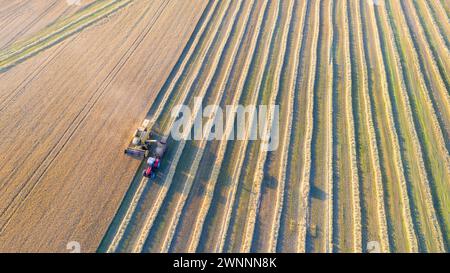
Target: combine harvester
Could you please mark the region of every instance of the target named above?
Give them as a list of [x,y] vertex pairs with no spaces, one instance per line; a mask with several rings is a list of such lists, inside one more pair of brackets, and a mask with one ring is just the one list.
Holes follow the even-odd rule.
[[147,160],[147,165],[142,175],[149,178],[153,178],[155,175],[155,171],[160,167],[160,163],[165,153],[167,145],[167,137],[164,137],[159,140],[151,140],[151,130],[148,126],[150,121],[146,119],[141,126],[136,130],[132,139],[130,143],[126,149],[125,149],[124,153],[132,157],[142,160]]

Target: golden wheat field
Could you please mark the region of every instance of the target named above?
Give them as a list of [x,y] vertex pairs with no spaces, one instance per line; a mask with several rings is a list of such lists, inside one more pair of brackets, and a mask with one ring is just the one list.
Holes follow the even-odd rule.
[[[0,1],[0,252],[67,252],[67,242],[78,241],[84,252],[370,252],[450,252],[450,5],[448,0],[114,0]],[[267,141],[244,134],[244,139],[177,139],[170,135],[178,121],[172,112],[180,105],[189,106],[207,129],[215,116],[205,117],[195,105],[199,97],[204,105],[228,106],[279,105],[278,119],[268,114],[267,121],[278,124],[277,149],[269,150],[263,148]],[[136,160],[123,153],[133,132],[145,118],[154,136],[168,136],[167,150],[154,177],[147,178],[142,174],[147,167],[145,160]],[[232,121],[222,129],[228,137],[237,126]],[[191,123],[185,131],[195,130]]]

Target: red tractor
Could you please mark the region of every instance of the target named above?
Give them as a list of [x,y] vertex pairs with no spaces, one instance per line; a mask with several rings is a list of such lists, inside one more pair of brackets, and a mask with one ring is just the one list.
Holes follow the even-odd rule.
[[159,169],[161,163],[161,159],[162,159],[165,153],[167,145],[167,137],[165,137],[158,141],[156,142],[156,146],[152,154],[148,159],[147,162],[147,166],[143,173],[143,177],[153,178],[155,175],[156,170]]

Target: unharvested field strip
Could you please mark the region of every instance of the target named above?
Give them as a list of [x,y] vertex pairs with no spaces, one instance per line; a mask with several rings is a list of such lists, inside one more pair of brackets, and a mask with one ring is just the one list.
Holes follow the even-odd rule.
[[[364,238],[365,241],[370,240],[375,240],[379,241],[382,252],[389,252],[390,247],[388,235],[386,215],[384,201],[384,192],[380,168],[378,149],[378,145],[376,141],[372,110],[369,95],[367,70],[368,68],[365,55],[360,11],[361,7],[360,1],[356,1],[355,5],[348,5],[351,9],[351,14],[353,29],[352,33],[354,50],[353,52],[356,56],[357,60],[357,69],[353,70],[359,72],[358,83],[360,88],[356,89],[362,105],[361,106],[363,112],[360,113],[363,124],[359,127],[359,133],[365,135],[368,140],[368,151],[369,156],[368,169],[368,176],[364,182],[364,197],[366,205],[365,210],[366,224],[373,224],[377,230],[368,229],[366,236],[375,236],[371,238]],[[360,153],[360,158],[365,148],[360,141],[359,145]],[[375,216],[368,209],[375,203]],[[359,168],[367,167],[361,164]],[[373,193],[375,198],[371,199]]]
[[[258,212],[261,195],[261,184],[264,173],[264,167],[267,157],[267,150],[269,147],[269,140],[262,140],[259,144],[260,146],[257,157],[256,164],[256,168],[254,173],[250,172],[250,176],[249,180],[253,180],[251,192],[246,213],[242,216],[246,219],[244,227],[243,238],[240,247],[240,252],[249,252],[251,247],[252,242],[254,235],[255,223]],[[280,83],[282,79],[282,69],[284,65],[286,52],[287,50],[289,34],[291,30],[293,22],[292,18],[295,1],[290,1],[288,7],[287,14],[281,36],[281,46],[276,60],[276,64],[273,75],[275,78],[272,86],[270,86],[268,91],[262,90],[263,93],[271,92],[268,100],[267,105],[271,106],[275,104],[277,98],[280,90]],[[273,124],[279,122],[279,120],[274,120],[274,117],[269,110],[265,128],[263,128],[263,135],[268,136],[273,128]],[[276,206],[270,208],[277,210]],[[261,147],[267,147],[265,149]],[[273,244],[270,241],[269,244]]]
[[413,214],[421,224],[417,227],[420,231],[417,235],[419,243],[419,251],[444,251],[442,233],[437,220],[430,190],[429,180],[427,176],[422,149],[415,126],[409,98],[407,92],[404,77],[404,72],[401,66],[398,49],[395,43],[395,37],[389,23],[385,4],[378,9],[377,16],[380,26],[380,35],[383,39],[384,43],[382,45],[383,53],[389,68],[386,72],[390,79],[390,84],[393,95],[394,108],[397,107],[397,117],[401,132],[400,137],[403,141],[402,150],[405,155],[404,162],[408,165],[407,172],[412,187],[409,191],[413,197],[411,203],[417,212]]
[[[391,102],[387,88],[386,68],[382,56],[378,26],[375,17],[374,5],[369,4],[367,17],[369,17],[368,24],[371,31],[374,43],[373,47],[375,60],[371,61],[376,62],[378,69],[378,75],[381,76],[380,82],[381,86],[381,98],[375,95],[373,101],[377,101],[375,107],[377,113],[379,105],[384,105],[384,109],[380,106],[380,113],[384,116],[385,122],[378,122],[381,141],[382,152],[386,160],[394,161],[393,171],[397,179],[387,183],[387,189],[398,188],[400,199],[388,204],[388,206],[397,207],[397,202],[401,201],[401,210],[402,214],[401,221],[402,228],[398,230],[398,234],[393,234],[393,238],[398,239],[405,232],[406,240],[394,241],[395,247],[399,247],[402,242],[407,243],[406,249],[398,249],[401,251],[418,252],[418,246],[417,239],[414,228],[411,215],[410,202],[407,188],[402,156],[400,150],[398,135],[395,126]],[[387,134],[385,135],[381,127],[387,128]],[[391,223],[393,227],[397,224],[394,218]],[[390,145],[388,148],[383,148],[384,144]],[[388,177],[394,177],[392,172]],[[389,171],[389,166],[384,169]],[[398,216],[392,215],[395,219]],[[390,194],[395,195],[392,191]],[[385,144],[383,140],[387,142]]]
[[[188,163],[187,171],[182,167],[182,163],[177,166],[174,176],[179,178],[177,184],[183,184],[181,192],[171,195],[165,199],[163,206],[168,210],[160,211],[158,216],[164,219],[153,226],[147,241],[151,247],[147,249],[151,252],[168,252],[174,236],[183,208],[185,207],[186,201],[190,192],[199,167],[200,161],[202,159],[207,141],[207,139],[203,139],[196,145],[193,144],[197,141],[189,141],[183,151],[182,157],[195,158]],[[236,61],[236,57],[242,46],[242,40],[246,31],[252,10],[255,8],[254,1],[246,1],[247,7],[242,11],[243,15],[239,15],[238,18],[243,18],[244,22],[236,21],[231,32],[231,37],[228,42],[227,49],[232,45],[231,52],[227,52],[223,55],[225,60],[219,64],[219,67],[215,69],[213,79],[220,76],[221,80],[211,81],[208,85],[204,86],[205,90],[211,89],[214,94],[206,94],[204,100],[208,99],[208,105],[219,105],[224,95],[226,86],[230,78],[231,72]],[[205,132],[210,132],[216,114],[212,114],[203,126]],[[183,178],[184,173],[188,174]],[[195,155],[186,155],[195,153]],[[171,185],[175,188],[177,186]]]
[[[172,183],[178,162],[184,149],[186,142],[187,134],[189,134],[193,125],[192,121],[188,126],[187,130],[184,131],[183,136],[177,147],[173,158],[171,164],[162,184],[164,185],[162,190],[157,195],[156,200],[150,210],[146,214],[143,227],[140,230],[137,235],[137,239],[135,243],[132,247],[132,252],[141,252],[159,210]],[[202,98],[204,97],[208,88],[207,88],[211,81],[215,71],[216,70],[222,55],[231,35],[234,24],[237,20],[237,16],[242,8],[242,1],[239,1],[238,7],[233,12],[231,18],[231,22],[226,29],[225,36],[220,43],[219,48],[216,55],[215,55],[211,65],[212,67],[209,71],[206,77],[205,83],[200,91],[198,96]],[[164,135],[168,135],[172,126],[173,122],[165,131]],[[196,116],[199,110],[198,107],[193,109],[194,116]]]
[[[183,222],[184,227],[181,228],[179,233],[177,236],[181,241],[185,241],[186,246],[180,245],[174,246],[181,250],[185,249],[188,252],[194,252],[198,246],[203,225],[206,219],[206,215],[210,207],[214,190],[222,163],[226,147],[228,143],[227,139],[220,140],[216,158],[211,168],[210,174],[207,179],[207,184],[200,204],[198,207],[198,212],[194,217],[186,212],[183,220],[189,221],[188,218],[194,218],[194,224],[189,225]],[[243,53],[245,57],[242,68],[243,70],[240,74],[234,76],[239,78],[236,85],[235,92],[232,96],[232,100],[230,105],[236,106],[240,100],[246,79],[250,68],[251,62],[253,60],[258,40],[260,36],[260,31],[264,16],[266,13],[268,2],[263,0],[259,13],[256,17],[257,22],[251,37],[249,49],[247,54]],[[235,114],[231,114],[227,119],[226,127],[224,131],[224,136],[229,136],[231,132],[232,126],[231,120],[235,118]],[[209,147],[204,153],[211,152]],[[184,230],[186,230],[188,234],[184,234]],[[205,161],[206,165],[211,162]],[[202,160],[207,158],[206,156]]]
[[[183,73],[179,74],[174,78],[164,96],[162,101],[153,113],[149,126],[154,128],[155,123],[167,117],[163,115],[170,115],[171,109],[167,109],[168,106],[172,106],[177,103],[182,104],[190,98],[193,85],[197,80],[203,68],[206,64],[207,56],[209,56],[218,42],[219,30],[224,27],[227,19],[226,15],[231,7],[231,1],[226,1],[215,9],[206,29],[203,29],[203,34],[199,36],[200,41],[194,52],[188,56],[188,66],[183,69]],[[137,192],[138,196],[132,197],[137,200],[136,206],[132,206],[127,212],[114,241],[115,250],[128,249],[133,242],[126,242],[127,237],[136,236],[138,225],[133,222],[139,220],[140,215],[146,212],[144,205],[150,199],[146,192],[151,190],[159,192],[159,189],[152,189],[146,178],[142,177],[138,169],[138,176],[134,179],[140,181],[139,184],[147,184],[143,191],[145,192]],[[177,97],[172,99],[170,103],[165,104],[169,95],[177,93]],[[189,77],[183,77],[187,70]],[[218,16],[214,16],[216,12],[220,12]],[[175,92],[175,89],[184,91]],[[163,128],[160,130],[167,130]],[[126,245],[120,245],[121,243]],[[145,188],[150,187],[150,189]]]
[[[214,182],[216,190],[210,204],[208,213],[205,219],[207,223],[203,225],[202,235],[200,237],[200,243],[197,249],[198,251],[215,252],[219,252],[223,251],[227,228],[237,186],[236,183],[232,183],[230,178],[225,178],[232,176],[236,169],[229,165],[231,158],[227,156],[235,149],[245,149],[241,146],[247,141],[234,141],[231,146],[221,145],[222,149],[218,158],[222,161],[219,168],[214,168],[212,172],[212,179],[219,180]],[[270,2],[265,4],[264,11],[259,18],[260,24],[264,22],[264,27],[259,26],[257,42],[252,54],[251,64],[246,71],[246,77],[240,78],[239,89],[242,93],[240,103],[244,105],[255,105],[257,98],[260,85],[261,87],[263,73],[260,73],[266,66],[269,56],[269,52],[273,45],[273,36],[276,24],[279,18],[277,12],[279,3]],[[219,177],[219,169],[226,174]],[[248,119],[250,123],[252,119],[251,115]],[[226,130],[231,130],[231,126]]]
[[314,108],[314,87],[316,76],[317,56],[316,56],[319,51],[318,43],[321,18],[320,13],[320,1],[314,1],[314,19],[312,35],[312,44],[310,48],[311,52],[309,67],[309,74],[307,80],[306,94],[307,98],[306,105],[306,122],[305,129],[306,127],[305,138],[303,144],[303,163],[304,165],[302,169],[300,181],[300,205],[301,215],[299,221],[299,228],[300,228],[297,241],[296,252],[306,252],[306,242],[307,230],[310,214],[309,200],[310,198],[310,183],[311,161],[312,152],[311,147],[314,123],[314,118],[313,114]]
[[44,175],[62,150],[67,144],[76,131],[86,118],[107,89],[114,78],[120,71],[128,60],[153,28],[154,24],[162,13],[169,2],[169,0],[167,0],[160,5],[153,20],[145,27],[147,27],[136,39],[120,59],[111,71],[99,86],[92,94],[87,102],[75,117],[73,121],[68,123],[69,125],[62,134],[62,136],[56,144],[47,154],[41,163],[36,168],[29,180],[26,183],[22,184],[10,203],[2,210],[0,217],[0,233],[5,229],[13,215],[26,200],[30,194],[36,187],[39,183]]
[[[95,4],[88,9],[83,10],[54,27],[46,31],[41,35],[39,34],[31,39],[14,45],[0,53],[0,72],[5,70],[51,46],[59,42],[88,26],[130,4],[133,0],[118,0],[116,1],[108,2],[104,5],[99,5],[97,8]],[[87,11],[93,11],[88,13]]]
[[[393,9],[391,2],[386,2],[388,7],[390,23],[394,30],[397,46],[399,48],[401,63],[405,72],[406,83],[409,97],[412,104],[413,115],[421,144],[424,150],[425,164],[430,181],[434,200],[434,204],[438,212],[438,218],[443,234],[449,234],[449,218],[445,208],[448,192],[448,181],[450,181],[449,155],[444,142],[443,133],[439,125],[437,116],[429,93],[426,87],[424,77],[418,63],[418,56],[416,51],[408,28],[403,14],[398,14],[398,10]],[[448,246],[449,235],[444,235],[444,240]]]
[[[205,18],[200,18],[199,23],[200,27],[197,32],[193,34],[193,39],[190,46],[168,88],[163,92],[164,97],[155,112],[151,122],[153,125],[156,121],[157,116],[161,115],[162,108],[174,88],[175,83],[179,80],[188,63],[191,59],[194,52],[199,46],[200,38],[204,35],[204,31],[211,22],[211,18],[217,9],[218,1],[211,1],[211,6],[206,8],[204,14]],[[142,179],[138,185],[135,193],[133,193],[132,197],[127,207],[123,217],[118,225],[117,229],[114,234],[106,249],[106,252],[115,252],[124,233],[127,226],[130,221],[131,217],[136,209],[138,202],[141,197],[145,187],[146,187],[148,180]]]
[[[256,224],[257,231],[255,233],[252,251],[263,252],[275,252],[277,244],[280,226],[281,214],[283,207],[288,157],[290,150],[290,142],[293,118],[294,97],[297,90],[297,82],[301,44],[303,37],[302,32],[305,20],[306,8],[306,2],[297,2],[296,0],[292,24],[288,40],[288,47],[283,66],[283,74],[288,74],[282,76],[279,94],[276,105],[280,105],[280,120],[281,130],[279,147],[274,151],[269,152],[267,156],[267,169],[264,173],[264,177],[262,183],[264,193],[261,197],[261,202],[258,212]],[[274,182],[277,184],[273,190]]]

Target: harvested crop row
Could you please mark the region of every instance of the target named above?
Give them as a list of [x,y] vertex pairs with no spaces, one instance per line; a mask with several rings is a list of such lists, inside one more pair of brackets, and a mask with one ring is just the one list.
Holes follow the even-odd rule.
[[312,136],[313,138],[314,118],[313,113],[315,96],[314,87],[316,76],[317,56],[316,56],[319,51],[318,41],[319,39],[319,33],[321,18],[320,5],[320,1],[315,1],[313,15],[314,13],[314,20],[312,34],[311,54],[309,66],[309,74],[308,74],[306,90],[306,126],[305,137],[303,145],[303,166],[301,174],[300,191],[300,208],[301,214],[298,221],[300,230],[299,229],[296,251],[299,252],[306,252],[306,240],[308,223],[310,223],[310,208],[309,204],[310,194],[310,183],[311,161],[312,152],[311,150]]
[[[413,43],[409,29],[406,25],[406,21],[403,14],[399,13],[398,9],[392,7],[393,3],[387,2],[387,6],[389,11],[390,22],[393,27],[400,54],[400,58],[404,65],[403,70],[410,72],[405,74],[406,78],[406,83],[412,105],[413,114],[420,141],[425,153],[425,164],[428,173],[431,178],[432,193],[439,212],[438,217],[443,233],[448,230],[449,224],[448,218],[444,208],[446,204],[445,200],[449,198],[446,196],[448,192],[448,182],[450,179],[449,155],[445,146],[443,134],[439,125],[430,95],[425,84],[425,79],[420,68],[418,61],[418,56]],[[448,241],[447,236],[444,236],[444,240]],[[443,191],[436,191],[437,188]]]
[[[200,27],[193,37],[192,43],[190,47],[178,69],[169,86],[166,90],[162,90],[160,94],[164,94],[162,101],[154,111],[150,125],[154,124],[161,113],[164,105],[174,88],[175,84],[181,76],[189,62],[190,62],[195,50],[199,47],[200,38],[204,35],[204,31],[211,22],[211,17],[217,10],[218,1],[213,1],[210,7],[206,8],[203,14],[207,16],[199,21]],[[139,201],[147,185],[148,179],[141,179],[136,188],[136,190],[132,195],[131,199],[127,206],[126,210],[124,214],[112,236],[113,236],[107,244],[106,252],[114,252],[117,250],[120,241],[123,237],[126,228],[130,221],[132,216],[136,210]],[[158,104],[153,104],[152,109],[153,109]]]
[[[241,150],[245,150],[247,140],[236,140],[227,149],[225,156],[225,160],[221,166],[221,172],[227,174],[218,177],[216,188],[208,214],[206,217],[207,224],[204,225],[199,245],[200,251],[217,252],[223,251],[226,236],[232,207],[234,203],[237,184],[232,181],[236,175],[236,171],[240,170],[241,164],[237,164],[237,160],[233,160],[231,154],[239,153]],[[278,8],[279,2],[269,2],[270,5],[265,14],[263,22],[267,22],[261,30],[262,35],[257,39],[260,39],[256,50],[256,54],[252,61],[251,67],[243,88],[240,104],[245,105],[255,105],[262,82],[263,71],[266,66],[269,56],[269,51],[273,44],[273,35],[276,23],[279,18]],[[253,119],[251,113],[248,120],[249,122]]]
[[288,163],[288,155],[290,151],[290,141],[292,129],[292,125],[294,101],[295,92],[297,92],[297,81],[300,58],[300,50],[303,37],[302,32],[305,20],[306,6],[306,2],[296,2],[293,18],[293,24],[289,39],[288,48],[282,73],[287,74],[281,78],[281,88],[277,104],[280,105],[280,120],[281,130],[279,147],[274,151],[270,151],[267,156],[267,169],[264,173],[264,177],[261,184],[262,188],[261,202],[259,207],[256,225],[257,230],[252,247],[253,251],[264,252],[275,252],[276,249],[284,200],[287,167]]
[[[256,217],[259,209],[259,204],[261,196],[261,184],[264,173],[264,168],[267,156],[268,149],[272,143],[269,143],[270,139],[263,139],[260,143],[256,142],[256,145],[260,145],[256,161],[256,168],[253,169],[254,173],[250,172],[252,177],[243,177],[243,180],[253,180],[251,192],[248,203],[246,212],[243,216],[245,220],[242,242],[240,244],[240,252],[249,252],[253,241]],[[282,76],[282,69],[284,65],[288,42],[289,33],[290,33],[293,22],[292,17],[295,1],[289,1],[287,13],[283,18],[285,18],[284,26],[280,38],[281,42],[278,51],[275,62],[276,62],[274,71],[272,75],[274,78],[272,85],[267,85],[265,89],[260,91],[266,95],[269,93],[268,101],[264,101],[259,105],[267,105],[271,106],[275,104],[277,98],[280,90],[280,84]],[[265,125],[262,129],[262,136],[268,136],[274,133],[272,131],[275,127],[279,128],[279,120],[275,120],[274,113],[271,112],[271,109],[268,109],[267,117]],[[271,206],[271,210],[276,209],[276,206]]]
[[[351,8],[352,28],[351,35],[353,39],[352,42],[353,47],[352,51],[357,60],[354,64],[353,71],[358,71],[358,88],[355,87],[359,101],[358,121],[362,124],[358,127],[359,155],[360,161],[364,156],[366,161],[361,161],[359,166],[364,173],[363,190],[363,196],[365,220],[363,221],[367,224],[364,236],[364,241],[379,241],[381,252],[389,252],[389,243],[386,214],[384,203],[384,192],[380,168],[380,164],[378,150],[378,145],[376,139],[374,126],[372,109],[369,95],[368,78],[368,68],[364,48],[361,17],[361,4],[358,0],[355,5],[347,5]],[[362,143],[367,141],[367,146]],[[371,196],[376,196],[372,200]]]
[[449,4],[447,0],[441,0],[437,1],[428,1],[429,4],[433,15],[436,19],[437,24],[439,27],[441,32],[444,34],[443,37],[445,40],[447,45],[449,45],[450,43],[450,27],[449,29],[450,23],[449,17],[450,15],[450,2]]
[[[153,203],[151,209],[145,213],[144,222],[143,226],[137,234],[136,242],[132,245],[132,252],[141,252],[159,210],[173,181],[173,178],[176,170],[177,164],[185,147],[187,136],[191,131],[193,124],[191,120],[186,130],[183,133],[181,140],[175,149],[175,154],[171,160],[171,164],[162,182],[163,189],[156,194],[156,198]],[[224,36],[220,41],[219,46],[213,59],[211,62],[211,67],[206,74],[205,82],[201,89],[198,93],[198,97],[203,98],[207,92],[209,84],[212,80],[215,71],[231,35],[234,24],[237,20],[237,16],[242,8],[242,1],[239,1],[230,18],[230,22],[224,31]],[[195,105],[193,109],[194,116],[197,116],[197,113],[200,109],[201,105]],[[171,129],[173,125],[174,120],[165,131],[164,135],[169,135]]]
[[361,213],[359,193],[359,180],[357,166],[356,151],[352,102],[352,83],[351,79],[352,71],[350,59],[350,50],[347,13],[348,12],[347,1],[338,0],[334,7],[333,22],[336,38],[333,46],[334,74],[333,110],[334,114],[333,125],[333,138],[336,138],[333,142],[333,159],[334,199],[335,204],[333,242],[334,240],[334,252],[362,252],[361,239]]
[[[219,141],[213,141],[205,148],[204,155],[200,164],[202,167],[197,174],[194,183],[194,189],[192,189],[176,232],[175,239],[171,247],[172,250],[178,252],[194,252],[197,248],[206,215],[210,207],[214,190],[222,163],[226,147],[228,143],[228,138],[224,138]],[[231,100],[230,105],[236,106],[240,100],[245,81],[249,72],[251,63],[255,55],[258,40],[261,34],[260,30],[268,5],[267,1],[255,3],[262,6],[255,10],[248,27],[247,34],[243,42],[241,51],[238,55],[238,62],[233,69],[234,71],[231,76],[229,82],[228,90],[236,90],[233,92],[227,91],[226,98],[222,99],[221,106],[224,110],[224,104]],[[226,128],[224,130],[224,136],[229,136],[231,132],[232,124],[230,120],[235,118],[235,112],[229,116],[227,116]],[[213,164],[210,163],[214,160]]]
[[316,71],[316,75],[314,78],[313,88],[312,123],[311,145],[307,150],[311,157],[310,163],[307,169],[307,177],[303,177],[308,180],[312,189],[309,194],[310,216],[310,222],[311,230],[307,236],[306,241],[306,251],[310,252],[332,252],[333,224],[333,171],[332,167],[333,147],[332,105],[333,71],[333,58],[331,52],[334,38],[332,18],[332,14],[333,1],[329,0],[320,2],[320,25],[318,43],[316,54],[317,63],[313,66]]
[[[200,161],[202,159],[207,141],[204,137],[201,141],[187,141],[180,160],[174,175],[178,179],[172,186],[172,194],[169,194],[162,205],[165,209],[159,212],[157,224],[154,225],[147,240],[149,247],[144,251],[157,252],[167,252],[173,240],[176,228],[179,223],[180,216],[185,205],[190,192],[199,167]],[[223,60],[214,71],[213,80],[203,87],[205,90],[205,95],[203,99],[209,105],[218,105],[224,96],[226,84],[228,83],[232,69],[236,61],[236,57],[242,46],[242,40],[246,31],[252,10],[255,8],[254,1],[245,1],[246,7],[240,13],[231,31],[231,35],[223,55]],[[215,116],[217,112],[211,114],[203,125],[204,132],[210,132],[214,123]],[[197,118],[201,118],[202,114],[197,112]],[[206,90],[210,90],[207,95]],[[184,159],[189,158],[189,160]]]
[[[258,156],[259,152],[262,148],[263,142],[259,133],[257,140],[251,140],[251,134],[256,133],[249,130],[254,128],[250,122],[245,132],[245,151],[237,154],[237,165],[231,183],[237,186],[233,199],[234,199],[233,206],[230,210],[230,218],[227,227],[224,248],[226,252],[249,252],[252,238],[247,232],[252,233],[251,226],[248,232],[248,223],[254,227],[254,217],[248,212],[252,210],[256,212],[257,203],[252,204],[252,196],[256,195],[258,202],[259,198],[258,194],[260,183],[258,176],[261,173],[258,171],[259,165]],[[268,59],[263,74],[261,85],[258,85],[258,91],[257,99],[254,105],[272,105],[268,102],[271,100],[273,92],[277,92],[277,87],[268,84],[275,82],[274,78],[281,69],[277,63],[279,50],[285,45],[282,36],[287,17],[286,8],[287,2],[278,1],[277,11],[278,17]],[[257,121],[261,121],[261,112],[251,114],[250,120]],[[257,131],[261,132],[260,126],[263,126],[262,130],[267,130],[266,124],[263,125],[259,122]],[[267,116],[263,116],[266,122]],[[275,44],[274,41],[281,41]],[[269,117],[269,124],[272,124]]]
[[419,250],[436,251],[443,251],[443,238],[432,202],[432,198],[428,179],[424,162],[423,153],[415,126],[412,112],[404,78],[404,72],[401,66],[398,50],[395,41],[395,37],[389,23],[385,5],[384,5],[376,12],[381,31],[383,54],[386,63],[390,64],[389,69],[386,70],[388,76],[390,88],[393,94],[393,106],[397,108],[396,113],[400,130],[399,137],[403,140],[401,148],[404,157],[405,166],[408,166],[406,173],[408,179],[411,185],[410,193],[412,206],[416,220],[422,224],[417,227],[417,234],[419,245]]
[[447,42],[444,37],[445,33],[443,33],[437,24],[436,20],[430,7],[428,1],[414,1],[413,3],[419,15],[419,19],[421,20],[423,28],[426,30],[427,38],[433,45],[434,43],[438,44],[433,47],[433,51],[437,51],[437,58],[436,58],[438,62],[443,62],[447,65],[441,69],[450,69],[449,61],[450,57],[450,53],[449,50],[450,46]]
[[277,244],[277,251],[282,252],[297,252],[298,248],[300,236],[301,222],[297,220],[301,218],[302,213],[307,211],[302,210],[301,187],[300,183],[301,179],[301,172],[303,165],[303,149],[306,130],[304,125],[306,120],[307,110],[304,106],[308,95],[307,88],[310,65],[310,58],[314,58],[312,32],[314,25],[318,19],[313,20],[315,15],[313,2],[309,1],[305,4],[304,19],[303,27],[299,30],[301,33],[301,47],[298,53],[300,57],[299,58],[297,77],[294,79],[296,83],[296,88],[294,91],[293,103],[292,124],[291,133],[289,137],[290,146],[288,156],[286,170],[286,179],[283,204],[282,209]]
[[[394,163],[392,167],[384,164],[384,169],[388,175],[386,180],[387,190],[393,198],[388,204],[391,212],[393,232],[391,235],[394,239],[392,242],[396,249],[403,251],[418,252],[418,244],[412,220],[409,197],[407,188],[402,156],[400,150],[398,135],[394,121],[392,106],[388,91],[386,71],[380,42],[378,26],[375,17],[374,5],[368,4],[367,17],[371,18],[367,21],[367,33],[371,33],[371,37],[373,37],[374,44],[371,48],[369,56],[371,58],[370,63],[378,68],[373,82],[377,77],[381,88],[376,87],[372,92],[373,94],[377,116],[382,116],[382,119],[377,120],[381,145],[380,146],[383,158]],[[401,213],[401,223],[396,222],[397,215],[398,201],[400,201]],[[395,241],[402,236],[407,236],[404,240]],[[398,223],[400,229],[395,229]],[[381,96],[374,94],[381,93]],[[393,197],[398,194],[399,197]],[[379,106],[384,105],[384,107]]]
[[344,18],[344,50],[345,66],[346,68],[345,73],[346,89],[345,87],[346,99],[345,105],[346,105],[347,130],[350,146],[350,160],[351,178],[352,200],[353,224],[353,252],[362,252],[362,234],[361,219],[360,190],[359,177],[357,167],[356,142],[355,137],[355,129],[352,100],[352,83],[351,79],[352,71],[351,63],[350,40],[349,30],[350,24],[348,20],[350,13],[348,5],[350,5],[349,1],[344,1],[344,9],[345,13]]
[[420,24],[420,20],[417,15],[413,6],[407,4],[410,2],[403,2],[399,5],[398,9],[402,11],[406,19],[407,25],[410,28],[410,32],[414,34],[412,36],[419,58],[419,63],[424,73],[427,85],[431,92],[433,100],[439,110],[437,111],[440,123],[443,130],[446,141],[447,149],[450,149],[450,98],[449,91],[444,82],[448,82],[448,75],[441,74],[431,49],[429,43]]

